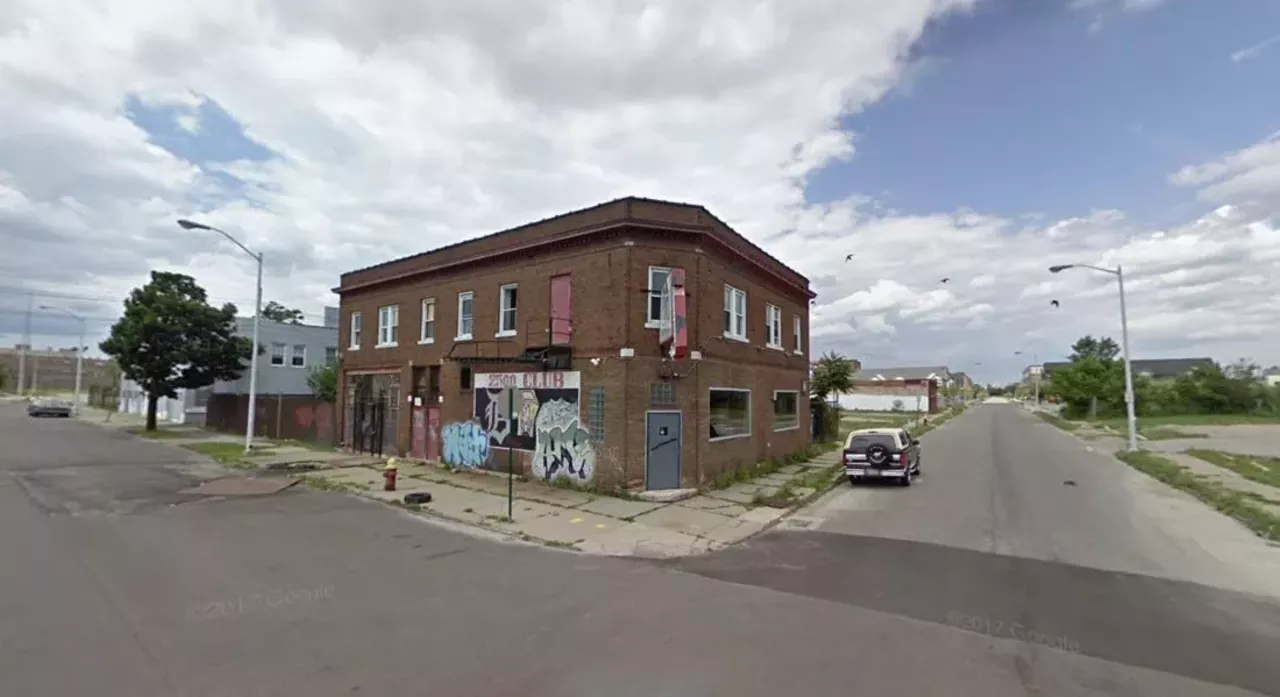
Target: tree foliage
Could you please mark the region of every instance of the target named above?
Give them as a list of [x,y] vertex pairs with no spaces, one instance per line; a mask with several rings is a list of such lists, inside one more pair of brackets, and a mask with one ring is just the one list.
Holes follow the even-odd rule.
[[109,337],[99,344],[100,349],[115,360],[125,377],[137,383],[148,396],[146,429],[156,429],[156,408],[159,397],[177,398],[179,389],[194,389],[210,385],[219,380],[233,380],[239,377],[252,353],[251,339],[235,336],[236,307],[231,303],[218,308],[209,305],[206,292],[188,275],[153,271],[148,284],[133,290],[124,303],[124,315],[112,326]]
[[1114,340],[1108,337],[1096,339],[1090,335],[1086,335],[1078,340],[1072,345],[1069,360],[1073,362],[1091,358],[1103,362],[1109,362],[1115,360],[1120,353],[1120,347]]
[[[1265,412],[1280,413],[1280,391],[1260,381],[1261,369],[1250,359],[1239,359],[1224,368],[1218,365],[1199,366],[1173,379],[1154,379],[1139,375],[1134,375],[1135,411],[1139,416],[1188,414],[1235,414]],[[1119,347],[1112,339],[1085,336],[1072,345],[1071,365],[1052,371],[1044,392],[1065,405],[1066,416],[1080,417],[1091,413],[1095,407],[1097,416],[1120,415],[1125,412],[1123,360],[1118,360]]]
[[831,396],[854,391],[854,363],[852,359],[834,352],[828,352],[819,358],[813,370],[810,393],[814,396],[824,401],[828,400]]
[[840,430],[840,412],[838,407],[833,407],[829,401],[833,396],[853,391],[854,383],[855,362],[850,358],[834,352],[829,352],[820,357],[813,368],[810,383],[810,407],[820,426],[818,437],[822,439],[838,437]]
[[301,310],[287,307],[274,301],[269,301],[262,309],[261,314],[262,318],[272,321],[296,325],[302,324],[305,315]]
[[336,361],[330,361],[325,365],[313,368],[308,375],[307,382],[315,398],[322,401],[332,403],[336,402],[338,383],[338,367]]

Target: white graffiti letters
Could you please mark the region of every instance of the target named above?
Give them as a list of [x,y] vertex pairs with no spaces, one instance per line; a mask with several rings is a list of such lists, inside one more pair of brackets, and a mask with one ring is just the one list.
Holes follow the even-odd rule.
[[539,408],[536,419],[536,444],[532,465],[535,475],[545,480],[550,480],[560,477],[568,477],[583,481],[589,481],[594,477],[595,455],[586,429],[581,426],[577,404],[558,399],[543,403]]
[[488,390],[488,401],[483,414],[485,430],[494,443],[504,443],[511,430],[511,418],[507,408],[508,396],[505,390]]

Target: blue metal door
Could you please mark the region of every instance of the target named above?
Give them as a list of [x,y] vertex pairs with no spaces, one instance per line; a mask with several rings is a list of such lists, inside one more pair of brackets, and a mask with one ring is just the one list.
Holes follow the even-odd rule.
[[681,484],[682,426],[682,414],[678,412],[648,412],[646,420],[646,486],[647,490],[678,489]]

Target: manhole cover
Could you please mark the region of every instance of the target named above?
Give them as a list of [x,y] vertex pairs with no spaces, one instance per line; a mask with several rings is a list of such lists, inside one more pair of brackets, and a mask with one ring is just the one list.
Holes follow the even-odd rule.
[[230,477],[206,482],[198,486],[183,490],[179,493],[212,496],[249,496],[273,494],[294,485],[298,481],[292,478],[280,477],[247,478],[239,477]]

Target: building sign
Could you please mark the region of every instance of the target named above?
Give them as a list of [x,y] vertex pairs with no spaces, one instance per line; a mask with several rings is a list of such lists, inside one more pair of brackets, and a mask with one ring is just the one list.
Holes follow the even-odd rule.
[[580,386],[580,371],[544,371],[540,372],[484,373],[476,374],[474,382],[476,387],[491,390],[511,388],[524,389],[570,389],[577,390]]

